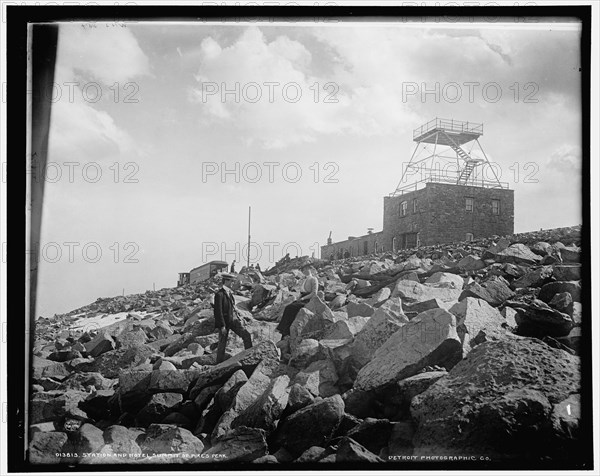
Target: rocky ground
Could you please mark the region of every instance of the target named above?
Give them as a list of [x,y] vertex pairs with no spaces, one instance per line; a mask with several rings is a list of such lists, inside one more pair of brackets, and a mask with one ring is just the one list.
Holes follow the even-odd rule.
[[[227,361],[215,366],[217,340],[210,300],[219,283],[213,281],[141,294],[103,299],[67,314],[38,319],[33,347],[33,384],[29,410],[30,432],[29,459],[35,463],[213,463],[217,462],[290,463],[388,462],[425,456],[475,457],[490,460],[570,461],[580,446],[580,328],[591,316],[581,308],[580,226],[409,250],[331,262],[303,257],[279,263],[263,275],[252,271],[239,275],[235,285],[237,305],[253,337],[254,347],[244,351],[240,338],[231,334]],[[300,311],[289,336],[284,341],[275,329],[285,306],[299,296],[300,266],[309,260],[317,270],[324,291]]]

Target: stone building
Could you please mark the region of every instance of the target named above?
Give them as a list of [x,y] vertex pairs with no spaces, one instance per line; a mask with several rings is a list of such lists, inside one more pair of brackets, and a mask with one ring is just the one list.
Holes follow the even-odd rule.
[[[351,236],[346,240],[340,242],[332,243],[321,247],[321,257],[324,259],[340,259],[351,256],[358,256],[382,252],[385,250],[383,242],[383,232],[369,232],[365,235],[357,237]],[[392,249],[388,247],[387,250]]]
[[[321,257],[326,259],[365,255],[378,252],[410,248],[435,244],[470,240],[495,235],[514,234],[514,191],[509,189],[507,184],[499,181],[478,140],[483,133],[483,125],[474,123],[436,118],[414,131],[413,138],[417,145],[396,190],[384,198],[383,215],[383,230],[334,243],[329,239],[327,245],[321,247]],[[423,148],[431,154],[423,158],[415,153]],[[407,184],[407,178],[413,179]]]

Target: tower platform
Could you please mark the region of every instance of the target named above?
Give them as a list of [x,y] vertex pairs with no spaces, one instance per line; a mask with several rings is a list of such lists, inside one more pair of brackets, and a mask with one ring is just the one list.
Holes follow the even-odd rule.
[[461,145],[477,139],[479,136],[483,135],[483,124],[449,119],[436,118],[413,130],[413,141],[448,146]]

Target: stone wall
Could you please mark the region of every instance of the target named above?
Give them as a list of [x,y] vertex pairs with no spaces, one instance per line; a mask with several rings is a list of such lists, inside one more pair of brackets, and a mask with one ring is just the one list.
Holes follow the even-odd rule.
[[[419,245],[428,245],[466,240],[468,232],[472,234],[474,239],[495,235],[506,235],[514,233],[514,190],[496,189],[448,184],[428,183],[424,189],[407,193],[396,197],[384,197],[384,217],[383,244],[388,249],[392,249],[393,241],[396,237],[396,248],[402,247],[404,234],[418,233]],[[492,200],[499,200],[499,214],[492,214]],[[466,205],[466,198],[473,198],[473,211],[467,211]],[[404,216],[401,212],[401,203],[407,201],[407,210]],[[412,201],[416,199],[416,208]]]

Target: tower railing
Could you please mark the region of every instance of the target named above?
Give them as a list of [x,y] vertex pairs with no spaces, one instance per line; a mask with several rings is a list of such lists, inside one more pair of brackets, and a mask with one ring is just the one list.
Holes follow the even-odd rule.
[[445,119],[436,117],[436,118],[413,130],[413,140],[421,136],[426,133],[436,129],[442,129],[446,131],[461,133],[471,133],[481,135],[483,135],[483,123],[476,123],[451,119]]
[[[390,193],[389,196],[395,196],[422,189],[429,183],[436,183],[454,185],[458,185],[457,182],[460,172],[452,171],[444,171],[432,169],[421,169],[421,179],[409,183],[404,185],[399,185],[394,192]],[[484,188],[509,189],[509,183],[486,179],[482,177],[473,177],[464,183],[459,185],[466,186]]]

